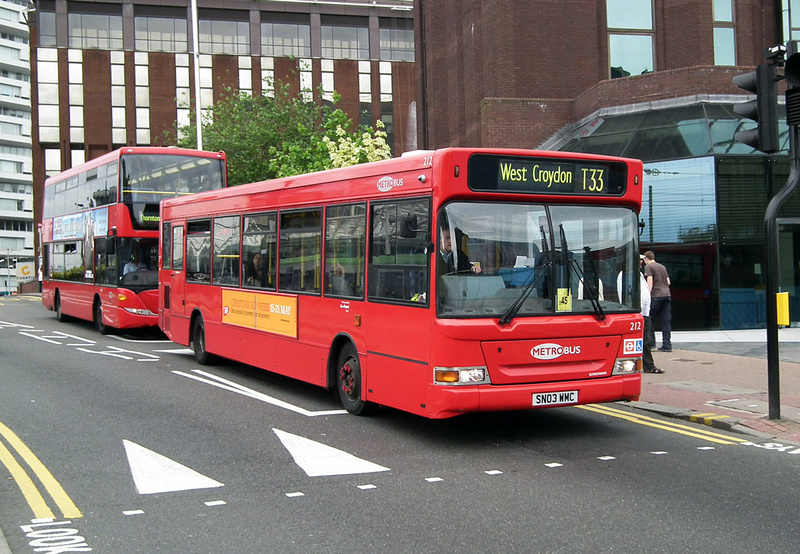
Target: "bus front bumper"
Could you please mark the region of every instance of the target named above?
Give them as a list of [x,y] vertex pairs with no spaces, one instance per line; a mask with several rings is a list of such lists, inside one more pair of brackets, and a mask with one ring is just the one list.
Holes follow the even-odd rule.
[[429,389],[429,400],[427,404],[427,418],[446,418],[470,412],[481,411],[512,411],[597,403],[638,400],[641,392],[641,373],[629,375],[622,375],[599,379],[515,385],[497,385],[453,386],[432,385]]

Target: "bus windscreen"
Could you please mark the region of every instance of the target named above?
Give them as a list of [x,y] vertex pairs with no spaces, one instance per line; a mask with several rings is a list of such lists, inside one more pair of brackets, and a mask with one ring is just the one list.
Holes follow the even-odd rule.
[[122,201],[127,204],[140,203],[157,203],[168,198],[223,188],[225,167],[222,160],[181,155],[157,154],[127,154],[122,156]]

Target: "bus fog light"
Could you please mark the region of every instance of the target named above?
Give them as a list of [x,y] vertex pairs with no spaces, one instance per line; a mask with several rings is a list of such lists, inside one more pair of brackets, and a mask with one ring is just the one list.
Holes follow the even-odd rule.
[[473,368],[471,369],[464,369],[459,372],[459,381],[463,383],[468,383],[483,382],[485,379],[485,368]]
[[486,367],[476,367],[451,367],[447,368],[439,367],[434,367],[434,384],[462,384],[466,385],[473,384],[486,384],[490,383]]
[[620,375],[633,374],[641,371],[641,358],[637,357],[638,358],[624,358],[616,360],[612,374],[615,375]]
[[129,308],[125,307],[124,310],[132,314],[146,316],[151,316],[155,315],[154,313],[149,310],[145,309],[141,309]]

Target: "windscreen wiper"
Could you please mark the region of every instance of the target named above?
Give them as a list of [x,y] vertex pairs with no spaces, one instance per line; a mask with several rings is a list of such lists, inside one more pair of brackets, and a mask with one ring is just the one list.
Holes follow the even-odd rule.
[[499,324],[506,325],[511,322],[534,289],[540,284],[547,272],[550,270],[551,262],[549,262],[537,268],[537,272],[535,276],[526,286],[521,294],[506,310],[499,320]]
[[600,302],[598,293],[595,287],[586,280],[577,260],[571,258],[569,267],[571,267],[582,284],[584,292],[589,298],[596,313],[599,320],[605,320],[606,316]]

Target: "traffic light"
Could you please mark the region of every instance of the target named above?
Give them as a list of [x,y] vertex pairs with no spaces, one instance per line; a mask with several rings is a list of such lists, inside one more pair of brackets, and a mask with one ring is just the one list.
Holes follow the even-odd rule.
[[787,83],[786,100],[787,124],[796,126],[800,125],[800,43],[797,41],[791,41],[786,44],[786,55],[784,72]]
[[737,132],[734,137],[736,141],[746,144],[765,153],[773,153],[780,151],[778,129],[777,92],[777,83],[779,79],[775,64],[760,64],[755,71],[735,76],[732,80],[734,84],[743,89],[756,95],[756,99],[745,103],[734,105],[733,109],[737,113],[757,122],[757,127],[751,130]]

